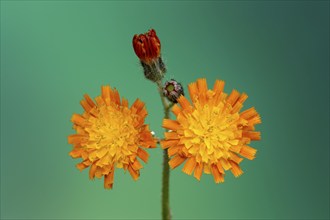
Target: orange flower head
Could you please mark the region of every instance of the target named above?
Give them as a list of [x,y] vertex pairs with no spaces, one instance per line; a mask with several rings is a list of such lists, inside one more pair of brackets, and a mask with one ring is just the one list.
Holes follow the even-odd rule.
[[74,158],[82,158],[82,162],[76,165],[80,171],[90,166],[89,173],[89,178],[94,180],[94,177],[100,178],[104,175],[104,187],[110,190],[113,186],[115,168],[120,168],[128,170],[134,180],[138,179],[142,166],[138,158],[145,162],[148,160],[148,153],[142,148],[156,148],[156,142],[151,133],[148,126],[144,124],[144,119],[148,115],[143,102],[137,99],[131,107],[128,106],[128,101],[122,97],[121,101],[117,89],[111,89],[110,86],[102,86],[102,94],[95,98],[95,103],[88,95],[80,102],[85,111],[83,114],[73,114],[71,120],[76,133],[68,137],[68,142],[73,145],[73,149],[69,154]]
[[197,82],[191,83],[188,88],[192,103],[189,102],[185,96],[180,96],[177,100],[179,105],[174,105],[172,111],[176,116],[176,120],[163,119],[163,127],[171,131],[165,132],[165,138],[161,143],[162,147],[168,150],[168,154],[171,158],[169,164],[172,169],[176,168],[181,164],[186,161],[183,167],[183,172],[190,175],[194,172],[194,177],[200,181],[202,173],[212,174],[216,183],[224,182],[225,170],[230,170],[236,178],[243,173],[239,165],[242,160],[241,156],[251,160],[255,158],[256,150],[248,145],[251,140],[260,140],[260,132],[255,132],[255,125],[261,123],[260,116],[253,107],[241,112],[240,111],[243,106],[243,102],[249,97],[244,93],[240,94],[237,90],[233,90],[229,96],[223,92],[224,85],[224,81],[216,80],[213,90],[208,89],[206,79],[198,79]]
[[147,64],[151,63],[153,60],[157,60],[160,56],[161,46],[159,38],[158,38],[154,29],[150,29],[147,33],[134,35],[133,40],[133,47],[136,54],[139,58],[142,61]]

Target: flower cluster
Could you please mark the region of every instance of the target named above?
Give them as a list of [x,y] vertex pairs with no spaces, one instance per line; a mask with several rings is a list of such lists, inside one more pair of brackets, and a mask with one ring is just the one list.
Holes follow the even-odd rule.
[[[133,35],[133,46],[135,53],[140,60],[146,78],[157,84],[164,105],[165,115],[162,125],[166,130],[164,139],[159,140],[144,122],[147,115],[147,111],[143,102],[138,99],[129,107],[128,101],[124,98],[120,99],[119,91],[108,86],[102,86],[101,95],[92,100],[87,94],[81,102],[84,112],[81,114],[72,114],[73,129],[77,132],[68,137],[68,142],[74,146],[70,154],[72,158],[81,158],[82,162],[76,165],[79,171],[89,167],[89,179],[104,177],[104,187],[110,190],[113,186],[115,169],[128,170],[134,180],[138,179],[142,165],[140,160],[146,163],[148,158],[147,148],[155,148],[158,141],[165,151],[164,161],[173,169],[184,163],[182,171],[189,175],[193,174],[196,179],[200,180],[203,173],[212,174],[216,183],[224,182],[225,171],[230,170],[236,178],[243,173],[240,164],[244,158],[254,160],[257,150],[249,146],[252,140],[260,140],[260,132],[255,131],[255,125],[261,123],[261,119],[254,107],[241,111],[243,104],[248,97],[245,93],[240,93],[234,89],[229,95],[224,92],[224,81],[216,80],[211,90],[208,86],[206,79],[202,78],[188,85],[188,89],[191,102],[185,95],[182,85],[174,79],[162,83],[166,70],[165,65],[161,57],[161,44],[155,30],[151,29],[147,33]],[[175,120],[169,119],[169,112],[170,108],[175,116]],[[166,204],[162,210],[166,213]]]

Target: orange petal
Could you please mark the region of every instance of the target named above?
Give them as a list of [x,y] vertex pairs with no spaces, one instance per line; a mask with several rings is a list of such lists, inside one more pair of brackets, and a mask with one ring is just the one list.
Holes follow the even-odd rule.
[[[73,129],[75,129],[77,133],[77,134],[82,135],[86,135],[86,138],[88,136],[88,132],[85,131],[85,128],[75,124],[73,125]],[[88,126],[89,122],[86,121],[85,127],[86,126]]]
[[82,149],[75,149],[73,150],[68,154],[73,158],[80,158],[83,151]]
[[96,106],[95,105],[95,104],[88,94],[85,94],[84,97],[88,104],[92,107]]
[[255,157],[255,153],[256,155],[257,150],[249,146],[245,145],[243,146],[242,147],[239,153],[244,157],[250,160],[253,160]]
[[68,143],[71,144],[77,144],[84,143],[88,141],[88,137],[86,135],[76,134],[71,134],[73,135],[69,135],[68,138]]
[[184,166],[182,170],[183,172],[189,175],[191,175],[196,166],[196,161],[195,157],[192,157],[188,159]]
[[120,97],[117,89],[113,89],[115,90],[110,90],[110,99],[115,103],[118,105],[120,105]]
[[181,157],[180,155],[177,155],[173,157],[169,162],[169,166],[173,169],[177,167],[183,163],[186,159],[185,157]]
[[216,80],[214,85],[213,90],[215,93],[222,93],[224,88],[225,82],[221,80]]
[[137,153],[138,157],[142,159],[141,160],[145,162],[146,164],[148,161],[149,154],[144,150],[140,148],[138,148]]
[[242,135],[243,137],[247,137],[251,139],[252,140],[260,140],[261,138],[261,133],[259,132],[247,131],[243,131]]
[[177,121],[169,119],[163,119],[163,126],[162,124],[163,128],[164,128],[172,130],[176,130],[180,128],[181,127],[179,123]]
[[201,78],[197,80],[197,86],[200,94],[206,94],[206,93],[208,89],[207,83],[205,78]]
[[177,133],[175,132],[166,132],[164,133],[165,139],[178,139],[179,137]]
[[197,81],[197,85],[199,92],[199,97],[198,95],[199,103],[203,105],[206,103],[207,99],[207,89],[208,91],[207,83],[205,78],[201,78],[203,79],[198,79]]
[[219,171],[216,165],[214,164],[212,164],[211,167],[211,171],[214,178],[214,181],[217,183],[224,182],[224,178],[223,176]]
[[76,167],[81,171],[89,166],[89,164],[88,163],[84,163],[88,161],[84,161],[82,162],[77,164]]
[[105,175],[109,174],[112,170],[112,165],[103,165],[102,170],[102,175]]
[[238,164],[244,159],[238,156],[238,155],[234,153],[230,153],[230,160],[231,160]]
[[90,112],[90,111],[92,108],[88,103],[86,100],[81,100],[80,103],[82,107],[83,107],[86,112]]
[[238,99],[240,95],[240,93],[236,90],[232,90],[232,91],[228,98],[227,99],[227,103],[228,103],[233,106],[235,104]]
[[72,129],[76,130],[76,134],[82,135],[86,135],[87,137],[88,133],[84,130],[84,128],[76,124],[73,124]]
[[231,165],[228,160],[222,158],[221,157],[220,162],[222,166],[225,170],[229,170],[231,167]]
[[150,133],[149,125],[145,124],[140,127],[140,132],[143,133],[143,137],[147,138],[151,138],[152,136],[151,131]]
[[182,147],[183,146],[177,145],[169,148],[168,149],[168,156],[171,157],[177,153],[178,153],[178,152]]
[[233,106],[232,113],[235,113],[240,111],[243,106],[243,104],[248,97],[248,95],[244,93],[242,93],[236,102]]
[[139,173],[140,175],[139,171],[134,170],[131,166],[128,166],[128,170],[130,174],[135,181],[139,178]]
[[231,147],[230,145],[230,149],[229,147],[230,151],[237,153],[239,153],[242,147],[243,146],[237,145],[232,145]]
[[188,86],[189,94],[192,101],[193,102],[194,102],[198,94],[198,88],[196,82],[192,82],[194,83],[190,83]]
[[89,173],[89,177],[90,179],[94,179],[96,170],[97,170],[97,166],[96,163],[93,163],[90,168]]
[[236,102],[233,107],[231,111],[231,113],[236,113],[240,111],[243,106],[241,103],[237,102]]
[[216,165],[220,173],[225,174],[225,172],[222,166],[220,161],[218,161]]
[[104,188],[108,189],[112,189],[113,188],[114,178],[114,167],[113,167],[110,172],[109,174],[105,175],[104,180]]
[[104,101],[106,104],[107,105],[109,106],[110,104],[110,93],[111,87],[109,86],[102,86],[101,89],[102,97]]
[[232,161],[229,161],[229,164],[230,162],[232,169],[231,167],[231,171],[235,177],[237,177],[243,174],[243,172],[238,164]]
[[101,106],[105,104],[104,100],[101,96],[97,96],[95,99],[98,106]]
[[122,106],[127,107],[128,107],[128,100],[124,98],[122,98]]
[[242,93],[236,103],[241,103],[242,104],[247,100],[248,96],[246,93]]
[[73,114],[71,118],[71,122],[73,122],[73,123],[84,127],[86,123],[86,119],[82,116],[78,114]]
[[137,109],[136,110],[137,113],[141,111],[145,104],[139,99],[136,99],[134,103],[133,103],[131,107],[132,111],[133,109]]
[[99,167],[98,166],[95,172],[95,177],[100,178],[103,176],[104,169]]
[[141,121],[143,124],[144,120],[144,119],[147,115],[148,114],[146,108],[142,108],[138,113],[138,114],[142,119]]
[[208,164],[205,164],[204,167],[204,173],[208,174],[212,173],[211,172],[210,168]]
[[177,100],[180,105],[181,106],[183,110],[189,110],[187,111],[191,110],[191,106],[192,107],[190,103],[186,97],[181,95]]
[[177,139],[175,140],[166,140],[160,141],[160,143],[162,147],[162,149],[165,149],[169,147],[176,146],[179,142],[179,140]]
[[254,107],[252,107],[244,111],[240,114],[241,117],[247,120],[253,117],[258,115],[258,114]]
[[182,109],[178,106],[180,105],[175,104],[172,108],[172,112],[177,116],[182,112]]
[[248,126],[243,126],[243,131],[254,131],[255,129],[256,128],[252,125]]
[[258,116],[254,116],[253,118],[248,119],[248,126],[252,126],[258,124],[262,123],[261,122],[261,119],[259,115],[256,115]]
[[194,175],[195,178],[200,181],[201,175],[202,177],[203,169],[203,164],[199,163],[201,164],[197,164],[195,168]]
[[134,170],[138,170],[142,168],[143,168],[143,167],[140,162],[136,159],[132,165],[132,167]]

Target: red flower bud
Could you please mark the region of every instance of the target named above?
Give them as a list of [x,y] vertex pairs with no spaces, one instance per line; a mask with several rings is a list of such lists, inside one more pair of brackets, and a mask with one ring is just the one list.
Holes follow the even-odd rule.
[[139,59],[147,64],[148,64],[153,60],[157,60],[160,56],[161,46],[159,38],[158,38],[154,29],[152,29],[147,32],[148,33],[142,34],[137,35],[139,34],[134,35],[133,40],[133,47],[136,54],[139,58]]

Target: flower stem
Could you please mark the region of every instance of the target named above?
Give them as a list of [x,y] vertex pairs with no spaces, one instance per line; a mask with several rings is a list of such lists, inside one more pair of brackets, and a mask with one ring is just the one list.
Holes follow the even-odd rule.
[[[163,152],[163,165],[162,184],[162,219],[165,220],[169,220],[171,219],[169,201],[169,181],[170,171],[168,161],[169,163],[168,153],[166,148]],[[159,80],[157,83],[158,89],[160,95],[164,110],[164,118],[169,118],[169,110],[173,106],[167,103],[162,91],[162,84]]]
[[165,220],[169,220],[171,219],[169,201],[169,167],[168,160],[169,162],[167,150],[166,148],[163,152],[163,172],[162,191],[162,219]]

